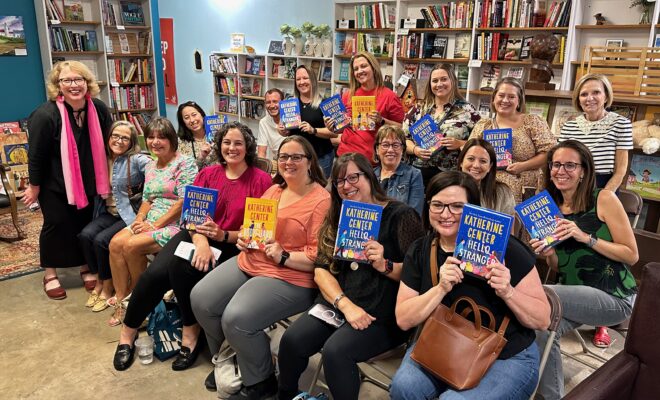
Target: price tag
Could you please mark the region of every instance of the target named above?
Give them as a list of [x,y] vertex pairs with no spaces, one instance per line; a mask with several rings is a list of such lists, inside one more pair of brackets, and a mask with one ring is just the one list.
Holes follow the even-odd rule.
[[399,85],[405,87],[407,86],[410,79],[411,78],[407,75],[405,74],[402,74],[399,79],[398,78],[397,85]]
[[417,20],[415,19],[408,18],[403,21],[403,28],[411,28],[413,29],[417,27]]
[[481,67],[482,63],[482,60],[478,60],[474,59],[476,60],[470,60],[468,64],[469,67],[473,68],[477,68]]
[[114,81],[109,83],[111,84],[110,85],[113,87],[118,87],[120,86],[118,82]]
[[117,24],[116,29],[121,30],[125,30],[125,29],[124,25],[118,25]]
[[398,34],[401,35],[408,35],[409,33],[409,29],[405,28],[403,29],[399,29]]
[[54,19],[52,20],[50,20],[51,25],[58,25],[62,22],[60,20]]

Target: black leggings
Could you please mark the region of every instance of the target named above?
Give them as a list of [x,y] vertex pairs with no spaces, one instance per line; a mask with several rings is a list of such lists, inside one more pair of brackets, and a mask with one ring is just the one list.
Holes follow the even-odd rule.
[[[183,230],[170,239],[139,279],[132,293],[128,308],[125,315],[124,324],[130,328],[137,329],[145,318],[156,306],[169,289],[173,289],[179,305],[184,326],[190,326],[197,323],[191,308],[190,295],[192,288],[207,274],[192,267],[190,262],[173,254],[181,241],[192,242],[189,231]],[[209,240],[210,245],[219,249],[222,253],[216,265],[220,264],[226,260],[237,255],[239,251],[235,244],[218,242]]]
[[367,329],[359,331],[354,329],[346,322],[341,328],[335,328],[304,312],[285,332],[280,342],[278,362],[280,370],[279,387],[281,394],[298,393],[298,380],[306,368],[310,357],[322,349],[324,374],[333,398],[345,400],[358,399],[360,383],[360,379],[357,364],[393,348],[404,342],[408,335],[394,327],[387,327],[373,322]]

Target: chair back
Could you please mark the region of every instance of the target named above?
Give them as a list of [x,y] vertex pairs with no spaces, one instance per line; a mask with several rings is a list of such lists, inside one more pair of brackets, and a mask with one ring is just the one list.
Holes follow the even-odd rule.
[[561,302],[559,297],[554,290],[549,287],[545,286],[543,288],[551,308],[550,324],[548,328],[549,331],[556,331],[562,318],[562,307]]
[[273,165],[271,161],[265,158],[259,157],[257,157],[256,163],[256,167],[271,175],[272,175],[273,171]]
[[635,229],[642,211],[643,205],[643,199],[638,193],[624,189],[620,189],[617,194],[617,195],[629,217],[633,219],[631,223],[632,228]]

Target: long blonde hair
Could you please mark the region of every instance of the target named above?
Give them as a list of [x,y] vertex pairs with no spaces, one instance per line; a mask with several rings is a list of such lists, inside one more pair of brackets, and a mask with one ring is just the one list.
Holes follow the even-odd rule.
[[59,95],[61,94],[59,86],[59,77],[63,70],[67,68],[73,72],[80,74],[86,81],[87,85],[87,92],[93,97],[99,94],[100,90],[96,78],[85,64],[78,61],[67,60],[56,63],[50,72],[46,81],[47,95],[48,99],[52,101],[56,100]]

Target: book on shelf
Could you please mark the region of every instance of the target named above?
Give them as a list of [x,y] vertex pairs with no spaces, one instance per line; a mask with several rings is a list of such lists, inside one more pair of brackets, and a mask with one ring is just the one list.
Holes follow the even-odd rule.
[[465,204],[461,216],[459,228],[457,235],[454,256],[461,261],[460,268],[465,272],[484,279],[489,270],[488,266],[498,261],[503,264],[509,238],[514,220],[512,216],[470,204]]
[[252,95],[257,96],[261,96],[262,82],[260,79],[253,79],[252,86]]
[[233,74],[237,73],[236,57],[228,57],[224,55],[215,53],[209,56],[210,66],[211,71],[215,73],[229,74]]
[[239,79],[239,83],[240,91],[241,95],[252,95],[252,84],[250,78],[240,77]]
[[433,118],[428,114],[426,114],[410,127],[409,131],[415,143],[420,147],[426,150],[434,151],[441,147],[440,140],[445,136],[439,129]]
[[319,107],[326,118],[333,118],[335,121],[335,129],[338,130],[343,128],[351,123],[351,118],[347,115],[345,106],[342,101],[340,96],[337,94],[321,102]]
[[512,128],[502,128],[500,129],[496,129],[484,130],[483,135],[483,139],[490,143],[493,147],[495,151],[497,159],[496,165],[497,169],[502,170],[506,168],[513,163],[512,150]]
[[482,68],[482,73],[480,87],[481,90],[494,90],[496,84],[500,76],[501,69],[499,65],[489,64]]
[[505,75],[503,76],[507,77],[511,77],[522,81],[524,77],[525,69],[524,67],[520,66],[510,66],[506,71]]
[[338,80],[348,82],[349,80],[349,60],[342,59],[340,62],[339,69]]
[[326,63],[323,67],[321,73],[320,81],[323,82],[330,82],[332,79],[332,65],[328,63]]
[[20,126],[19,122],[15,121],[11,121],[13,122],[0,122],[0,131],[4,134],[18,133],[22,132],[21,126]]
[[533,39],[533,36],[524,36],[522,40],[521,47],[520,56],[520,60],[525,60],[531,57],[531,43]]
[[143,9],[141,3],[128,1],[120,1],[121,13],[121,18],[124,25],[129,26],[145,26],[145,18]]
[[263,100],[247,99],[241,99],[240,114],[241,117],[256,119],[262,118],[265,114],[265,108]]
[[284,78],[289,79],[295,79],[295,73],[297,66],[296,59],[294,58],[287,58],[284,63],[285,71]]
[[295,97],[280,101],[279,105],[280,113],[280,120],[286,129],[291,129],[299,127],[301,122],[300,105],[298,98]]
[[278,201],[273,199],[267,199],[247,197],[245,204],[245,209],[241,235],[244,242],[246,242],[249,249],[265,249],[265,245],[267,241],[275,237],[277,221]]
[[352,125],[355,130],[376,130],[376,123],[370,118],[368,116],[371,112],[376,110],[376,100],[375,96],[351,96],[352,108]]
[[227,99],[229,99],[229,103],[227,108],[227,112],[229,113],[236,114],[238,113],[238,98],[235,96],[231,96]]
[[454,58],[469,58],[470,54],[469,54],[472,37],[471,33],[457,33],[456,36],[455,41],[454,54]]
[[651,155],[639,154],[633,154],[629,174],[626,183],[626,189],[636,192],[643,198],[655,200],[660,200],[660,157]]
[[489,99],[481,98],[477,108],[477,111],[481,117],[482,118],[490,118],[492,113]]
[[151,31],[144,31],[138,33],[138,52],[142,54],[146,54],[150,56],[152,47],[151,44]]
[[358,29],[375,29],[394,28],[396,20],[396,10],[394,5],[387,3],[378,2],[378,3],[355,5],[354,8],[354,15],[355,27]]
[[523,38],[519,36],[513,36],[508,38],[506,43],[505,52],[503,59],[508,60],[517,61],[521,59],[520,54],[521,54],[522,42]]
[[473,19],[474,6],[474,2],[458,2],[452,1],[445,4],[432,5],[420,8],[420,12],[425,22],[426,28],[471,28]]
[[218,197],[218,192],[216,189],[200,187],[191,185],[185,185],[184,190],[183,203],[181,211],[180,224],[180,228],[192,231],[196,231],[196,227],[207,221],[213,221]]
[[91,51],[97,51],[99,50],[98,45],[97,35],[96,31],[92,30],[86,30],[85,33],[85,37],[87,42],[86,49],[86,50]]
[[461,89],[467,89],[468,85],[468,83],[469,67],[466,65],[457,65],[456,68],[456,73],[458,84],[458,88]]
[[431,58],[446,58],[447,54],[448,41],[449,41],[448,37],[444,36],[436,36],[433,41],[433,44]]
[[537,115],[544,119],[546,121],[548,120],[550,104],[546,102],[532,101],[528,101],[526,104],[526,109],[528,114]]
[[558,220],[564,218],[557,205],[547,191],[545,190],[538,194],[520,203],[514,207],[516,212],[526,229],[529,233],[531,238],[543,241],[545,245],[553,247],[561,242],[555,232]]
[[50,20],[61,21],[66,19],[63,10],[62,11],[57,3],[57,0],[45,0],[45,5],[47,17]]
[[545,0],[531,0],[527,1],[519,0],[508,1],[498,0],[482,0],[476,4],[477,26],[481,28],[491,28],[495,27],[514,28],[545,27],[561,27],[568,26],[570,15],[572,0],[557,0],[550,3]]
[[207,143],[214,143],[215,133],[225,124],[229,122],[227,115],[208,115],[204,117],[205,136]]
[[[364,249],[366,243],[370,240],[377,240],[379,232],[382,216],[383,206],[377,204],[365,203],[348,200],[343,200],[337,230],[337,234],[334,251],[334,258],[342,260],[353,261],[360,263],[368,263],[368,257]],[[351,267],[356,269],[357,265]]]
[[84,21],[85,17],[83,9],[83,5],[81,0],[62,0],[64,15],[64,19],[68,21]]
[[272,61],[271,76],[277,78],[282,77],[284,76],[284,72],[283,59],[279,58],[273,58]]
[[574,119],[582,113],[576,111],[572,104],[571,100],[565,99],[557,99],[553,116],[553,120],[551,125],[551,129],[555,136],[558,137],[561,131],[561,128],[565,123]]

